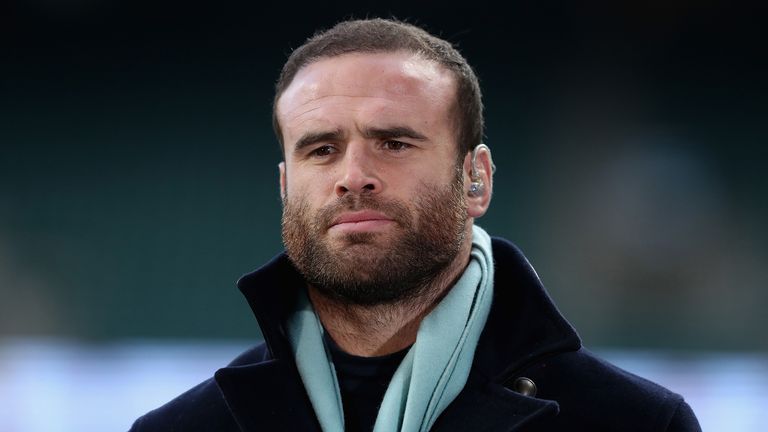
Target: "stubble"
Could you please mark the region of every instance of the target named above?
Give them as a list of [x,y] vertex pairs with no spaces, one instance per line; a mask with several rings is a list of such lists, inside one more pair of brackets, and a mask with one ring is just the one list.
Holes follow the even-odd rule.
[[[331,204],[313,212],[303,197],[289,197],[283,202],[282,235],[288,256],[307,281],[323,295],[343,304],[369,306],[403,303],[421,297],[448,268],[460,251],[464,238],[467,218],[461,172],[459,170],[450,185],[420,185],[411,208],[400,202],[368,193],[354,194],[348,193]],[[384,213],[395,221],[390,233],[348,233],[332,242],[327,229],[341,212],[371,210]]]

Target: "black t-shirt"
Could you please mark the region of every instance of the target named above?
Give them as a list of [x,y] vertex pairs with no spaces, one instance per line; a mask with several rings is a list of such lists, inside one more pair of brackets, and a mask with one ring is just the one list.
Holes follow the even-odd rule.
[[362,357],[349,354],[343,351],[332,339],[325,331],[324,337],[334,363],[342,400],[345,419],[345,432],[369,432],[373,430],[379,407],[392,377],[410,347],[395,353],[378,357]]

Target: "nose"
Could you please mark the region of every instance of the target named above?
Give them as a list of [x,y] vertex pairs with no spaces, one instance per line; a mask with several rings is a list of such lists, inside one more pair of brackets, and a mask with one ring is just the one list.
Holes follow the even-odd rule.
[[361,146],[350,143],[347,147],[342,164],[340,176],[335,185],[335,192],[339,198],[349,193],[357,194],[366,193],[377,193],[381,191],[382,187],[382,183],[378,175],[374,158]]

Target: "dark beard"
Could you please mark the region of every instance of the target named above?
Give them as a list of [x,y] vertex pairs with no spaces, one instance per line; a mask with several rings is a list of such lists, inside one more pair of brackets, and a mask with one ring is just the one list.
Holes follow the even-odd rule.
[[[463,183],[460,170],[452,184],[442,188],[422,184],[417,194],[418,198],[414,204],[415,216],[404,204],[367,193],[355,195],[348,193],[332,204],[322,208],[313,215],[305,201],[287,199],[284,203],[282,223],[283,240],[289,257],[308,282],[318,289],[321,294],[344,304],[367,306],[401,303],[420,297],[448,267],[456,257],[464,240],[466,220],[466,204],[463,197]],[[327,240],[327,231],[335,217],[344,211],[356,211],[363,209],[384,212],[396,222],[389,241],[379,237],[388,234],[372,233],[350,233],[345,235],[341,247],[331,246]],[[377,247],[379,240],[383,245]]]

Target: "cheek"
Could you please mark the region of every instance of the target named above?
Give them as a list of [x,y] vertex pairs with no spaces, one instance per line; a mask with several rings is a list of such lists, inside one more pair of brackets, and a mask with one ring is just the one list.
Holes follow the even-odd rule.
[[285,181],[285,188],[286,198],[299,199],[316,209],[333,191],[333,184],[329,175],[322,173],[310,173],[289,168],[286,170]]

